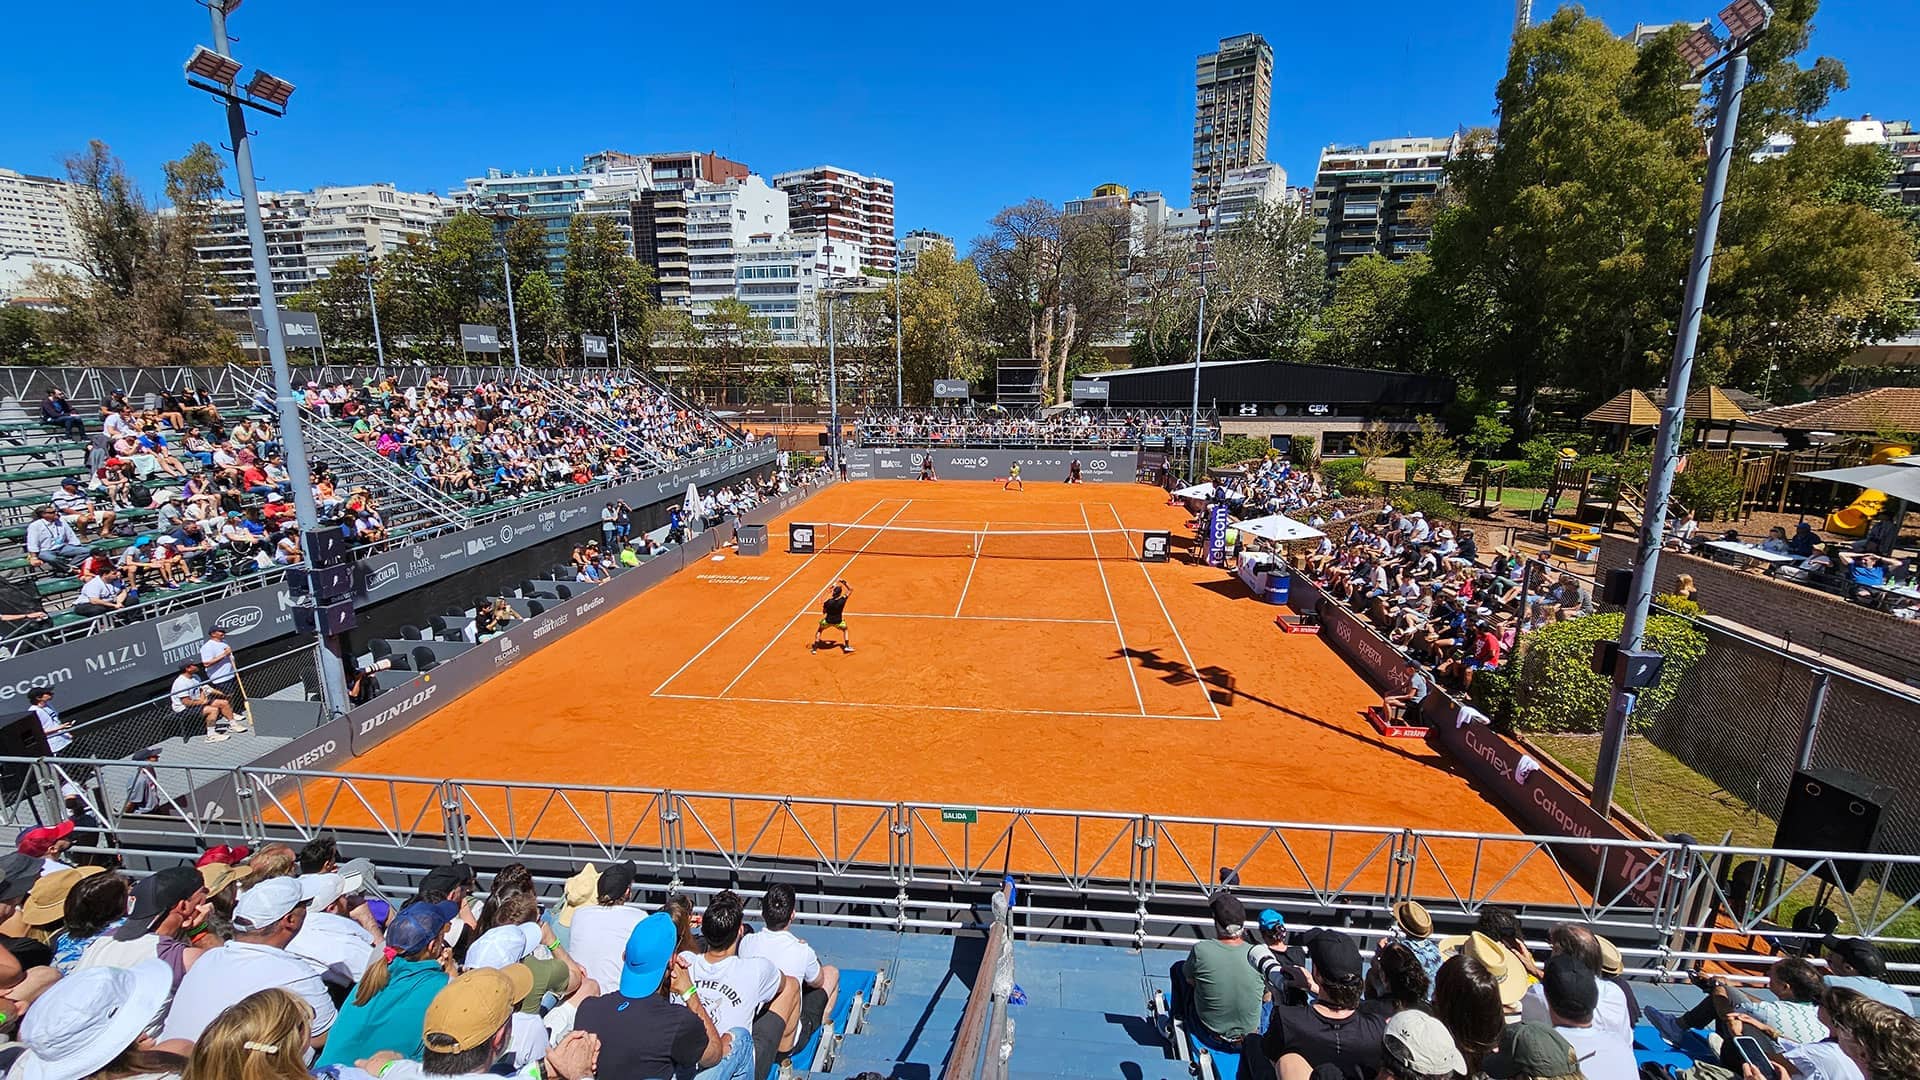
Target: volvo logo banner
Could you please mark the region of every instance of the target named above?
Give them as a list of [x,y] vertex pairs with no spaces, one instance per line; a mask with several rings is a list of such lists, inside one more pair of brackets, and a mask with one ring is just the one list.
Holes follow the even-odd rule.
[[808,524],[789,523],[789,553],[812,555],[815,551],[815,526]]
[[1144,533],[1141,555],[1142,562],[1167,562],[1169,558],[1170,540],[1170,533],[1165,531],[1157,531]]

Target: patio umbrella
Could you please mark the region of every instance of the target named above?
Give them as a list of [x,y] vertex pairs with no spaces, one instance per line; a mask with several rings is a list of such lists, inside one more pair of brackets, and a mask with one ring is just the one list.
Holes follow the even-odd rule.
[[[1920,468],[1904,464],[1885,464],[1860,466],[1803,473],[1799,475],[1809,478],[1834,481],[1883,492],[1889,497],[1911,503],[1920,503]],[[1904,461],[1916,460],[1910,457]]]
[[1325,535],[1319,530],[1282,515],[1276,514],[1241,522],[1237,527],[1242,534],[1276,542],[1292,542],[1313,539]]

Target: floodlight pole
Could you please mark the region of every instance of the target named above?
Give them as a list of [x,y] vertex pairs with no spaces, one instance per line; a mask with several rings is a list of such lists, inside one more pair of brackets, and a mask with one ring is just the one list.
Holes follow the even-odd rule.
[[612,355],[613,366],[617,368],[621,366],[619,309],[618,296],[610,291],[610,302],[614,335]]
[[837,475],[841,461],[839,416],[838,412],[836,338],[834,319],[834,301],[833,282],[829,280],[823,294],[827,303],[827,341],[829,357],[830,398],[829,447],[829,467]]
[[[296,510],[296,519],[308,565],[312,563],[312,539],[320,525],[284,340],[259,201],[244,107],[231,95],[224,97],[238,183],[258,290],[275,393],[281,440]],[[344,715],[351,707],[339,639],[323,632],[318,634],[318,671],[323,703],[328,717]],[[221,56],[231,57],[225,15],[239,0],[213,0],[206,4],[211,14],[212,49]]]
[[900,252],[896,249],[896,261],[894,269],[895,316],[896,362],[896,409],[903,408],[903,347],[904,327],[902,315],[900,268]]
[[[1668,376],[1667,395],[1661,413],[1624,619],[1618,646],[1623,653],[1640,647],[1652,600],[1669,499],[1680,446],[1685,407],[1703,313],[1748,66],[1746,51],[1758,31],[1732,43],[1721,77],[1719,98],[1692,258],[1686,278],[1681,319]],[[1626,743],[1634,694],[1626,683],[1630,665],[1620,661],[1613,672],[1613,688],[1593,784],[1592,807],[1608,815],[1621,759]]]
[[1199,458],[1198,451],[1200,424],[1198,413],[1200,397],[1202,351],[1204,339],[1204,324],[1206,300],[1207,214],[1209,207],[1201,210],[1198,251],[1198,309],[1196,321],[1195,355],[1192,384],[1192,399],[1189,436],[1189,483],[1199,483]]
[[511,336],[513,361],[517,373],[521,365],[520,349],[517,332],[517,323],[510,263],[510,259],[503,244],[501,249]]
[[377,365],[380,369],[384,369],[385,361],[384,350],[378,316],[374,277],[375,262],[369,260],[368,267],[367,289],[368,293]]

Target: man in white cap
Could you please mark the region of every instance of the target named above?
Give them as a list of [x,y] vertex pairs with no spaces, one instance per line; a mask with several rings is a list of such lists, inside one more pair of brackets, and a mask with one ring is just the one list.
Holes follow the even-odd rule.
[[9,1075],[27,1080],[79,1080],[96,1075],[129,1049],[157,1050],[147,1031],[163,1013],[173,981],[165,962],[149,960],[130,967],[99,967],[77,971],[63,978],[36,1000],[20,1026],[19,1039],[26,1049],[14,1062]]
[[1407,1010],[1396,1014],[1388,1021],[1384,1035],[1381,1076],[1393,1080],[1420,1080],[1468,1074],[1467,1065],[1448,1029],[1439,1019],[1422,1011]]
[[257,991],[275,987],[285,989],[306,1001],[313,1010],[310,1033],[312,1047],[321,1048],[337,1014],[318,965],[285,950],[304,926],[312,896],[297,878],[281,877],[263,880],[239,897],[232,916],[235,935],[231,942],[202,956],[184,976],[161,1032],[162,1041],[177,1039],[195,1041],[222,1011]]
[[297,879],[310,902],[304,924],[286,948],[288,952],[311,961],[326,970],[326,981],[345,988],[357,983],[385,942],[381,930],[365,905],[353,906],[351,894],[358,891],[360,883],[357,879],[351,883],[340,873],[327,872],[303,875]]

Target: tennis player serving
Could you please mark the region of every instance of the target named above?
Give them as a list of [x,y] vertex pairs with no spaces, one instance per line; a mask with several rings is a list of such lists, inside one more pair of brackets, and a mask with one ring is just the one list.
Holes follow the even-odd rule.
[[822,633],[828,628],[837,628],[842,634],[841,647],[845,653],[852,653],[849,629],[844,616],[845,608],[851,594],[851,588],[845,579],[841,579],[832,586],[822,606],[822,616],[817,625],[814,639],[810,646],[811,652],[831,643],[822,640]]

